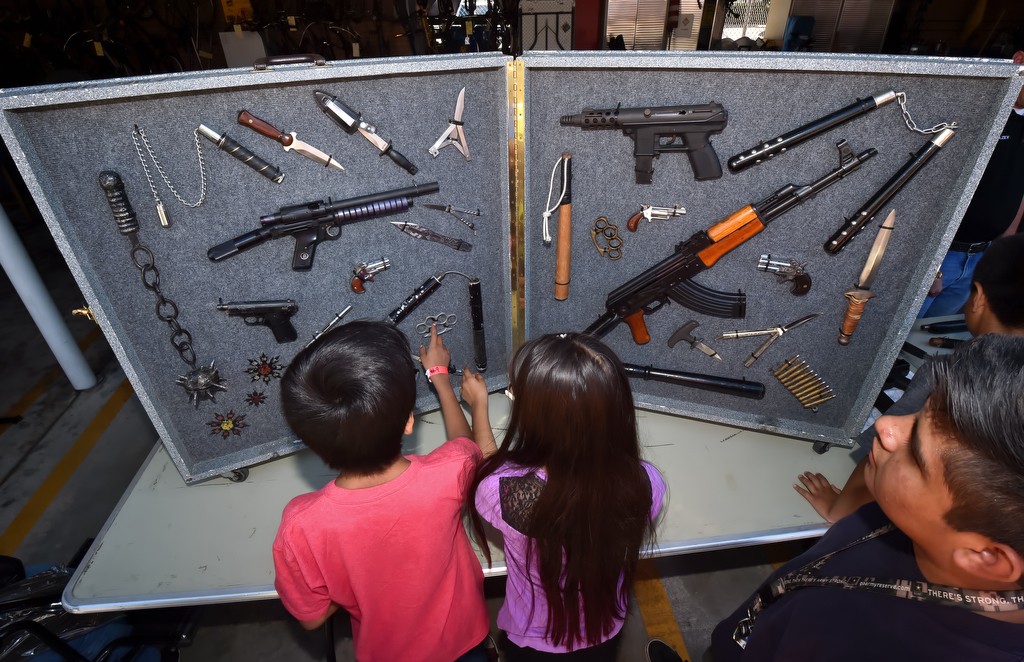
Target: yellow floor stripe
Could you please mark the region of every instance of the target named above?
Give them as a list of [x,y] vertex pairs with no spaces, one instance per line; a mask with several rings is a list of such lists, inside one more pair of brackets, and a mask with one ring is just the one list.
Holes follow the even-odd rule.
[[[60,366],[53,366],[44,372],[41,378],[17,401],[4,413],[0,417],[7,419],[16,419],[24,414],[35,401],[43,395],[56,379],[60,373]],[[82,352],[102,335],[98,326],[93,328],[77,343]],[[0,423],[0,436],[13,424],[11,423]]]
[[75,442],[25,504],[4,532],[0,536],[0,555],[13,555],[57,495],[86,457],[128,399],[134,394],[128,381],[124,380],[114,392]]
[[639,562],[634,583],[634,592],[648,636],[662,640],[672,647],[685,661],[689,661],[690,657],[681,632],[672,610],[667,593],[662,583],[654,559],[643,559]]

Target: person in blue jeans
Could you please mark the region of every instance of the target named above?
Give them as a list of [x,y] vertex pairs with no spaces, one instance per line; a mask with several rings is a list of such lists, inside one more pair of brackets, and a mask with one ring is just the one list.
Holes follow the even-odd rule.
[[[1019,93],[981,180],[919,313],[918,318],[951,315],[960,312],[970,293],[973,271],[985,250],[997,237],[1017,232],[1024,209],[1024,87]],[[1015,63],[1024,65],[1024,50],[1018,50],[1012,58]]]

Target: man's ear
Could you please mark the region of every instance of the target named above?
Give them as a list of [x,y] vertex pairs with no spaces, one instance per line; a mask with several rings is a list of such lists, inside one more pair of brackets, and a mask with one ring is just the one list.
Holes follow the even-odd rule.
[[953,552],[953,560],[958,567],[974,576],[989,582],[996,582],[1004,584],[1018,584],[1024,576],[1024,560],[1018,552],[1011,547],[991,540],[983,536],[979,536],[975,545],[957,547]]
[[409,417],[404,430],[404,434],[409,435],[413,433],[415,419],[414,418],[414,414],[410,413]]
[[973,295],[969,299],[969,304],[972,310],[976,314],[980,314],[988,308],[987,297],[981,284],[976,281],[971,284]]

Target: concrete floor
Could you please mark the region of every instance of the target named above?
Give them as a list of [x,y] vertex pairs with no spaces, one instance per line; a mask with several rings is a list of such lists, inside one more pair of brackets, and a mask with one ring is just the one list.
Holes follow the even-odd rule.
[[[89,391],[75,392],[59,369],[11,284],[0,272],[0,318],[3,322],[0,362],[4,373],[0,393],[0,480],[0,552],[21,558],[26,563],[67,562],[88,538],[96,536],[158,437],[136,397],[124,391],[125,376],[102,336],[91,322],[67,315],[68,324],[101,380]],[[643,648],[651,635],[670,642],[687,659],[699,660],[707,647],[710,633],[717,621],[733,610],[770,571],[773,563],[798,553],[798,542],[782,546],[756,547],[665,558],[645,562],[654,581],[645,585],[643,604],[634,599],[619,659],[625,662],[645,659]],[[323,632],[304,632],[275,601],[204,606],[198,613],[198,626],[192,643],[182,650],[181,659],[188,661],[265,659],[324,660]],[[81,305],[82,298],[43,223],[12,210],[11,200],[3,200],[61,312]],[[344,615],[335,618],[338,660],[353,660],[349,626]],[[503,578],[492,578],[485,584],[493,618],[503,597]],[[105,429],[95,429],[101,412],[115,412]]]

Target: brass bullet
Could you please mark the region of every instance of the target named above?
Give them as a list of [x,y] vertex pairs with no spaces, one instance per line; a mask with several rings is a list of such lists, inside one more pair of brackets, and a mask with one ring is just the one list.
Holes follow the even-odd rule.
[[795,365],[777,378],[782,382],[785,383],[807,373],[810,369],[809,365],[802,361],[800,363]]
[[832,393],[831,388],[826,385],[819,385],[812,388],[808,388],[800,392],[797,397],[803,401],[805,400],[809,400]]
[[836,397],[834,393],[822,397],[804,404],[804,408],[810,408],[815,407],[827,401]]
[[786,384],[786,387],[790,390],[798,390],[816,381],[821,381],[820,377],[813,371],[810,372]]
[[801,360],[800,362],[786,368],[783,372],[776,376],[779,380],[784,382],[788,378],[807,368],[806,362]]
[[773,376],[777,377],[796,361],[799,356],[800,355],[796,355],[789,359],[782,364],[773,371]]

